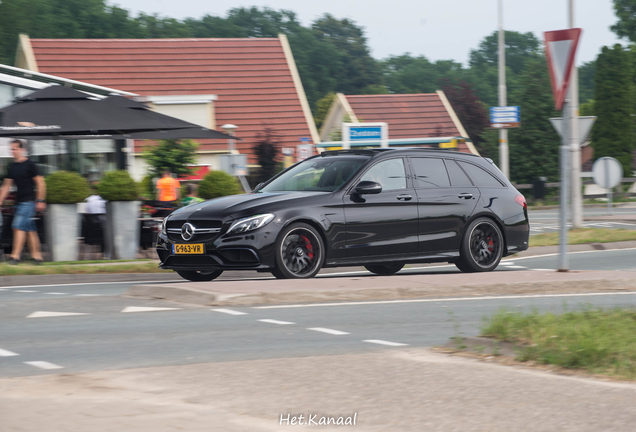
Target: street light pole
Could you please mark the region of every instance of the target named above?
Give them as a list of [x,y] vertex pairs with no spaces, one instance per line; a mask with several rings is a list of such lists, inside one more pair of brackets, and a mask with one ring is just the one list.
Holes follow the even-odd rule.
[[[234,131],[239,128],[238,127],[238,126],[231,124],[226,124],[220,127],[229,135],[234,137]],[[228,140],[228,150],[229,154],[234,154],[235,152],[234,145],[234,141],[236,141],[232,138]]]
[[[505,39],[503,27],[503,0],[499,0],[499,22],[498,45],[498,53],[499,85],[498,90],[499,106],[503,107],[507,105],[507,93],[505,69]],[[506,128],[501,128],[499,131],[499,159],[501,171],[509,179],[509,162],[508,139],[508,132]]]
[[[578,71],[575,62],[572,67],[568,96],[571,122],[569,130],[569,144],[571,155],[571,203],[572,213],[571,215],[573,228],[581,228],[583,223],[582,208],[581,166],[581,147],[578,124],[579,119]],[[574,28],[574,0],[569,0],[569,28]]]

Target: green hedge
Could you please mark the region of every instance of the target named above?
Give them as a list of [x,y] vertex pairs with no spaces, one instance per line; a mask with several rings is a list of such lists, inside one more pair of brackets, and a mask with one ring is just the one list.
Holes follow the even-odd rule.
[[89,186],[87,181],[77,173],[64,171],[57,171],[45,177],[47,193],[46,194],[48,204],[74,204],[84,201],[90,194]]
[[236,178],[222,171],[209,171],[199,185],[198,192],[199,197],[206,199],[210,199],[230,195],[240,194],[242,190],[239,183]]
[[107,172],[97,186],[97,193],[104,199],[110,201],[134,201],[138,200],[138,192],[137,183],[132,178],[128,172],[124,170]]

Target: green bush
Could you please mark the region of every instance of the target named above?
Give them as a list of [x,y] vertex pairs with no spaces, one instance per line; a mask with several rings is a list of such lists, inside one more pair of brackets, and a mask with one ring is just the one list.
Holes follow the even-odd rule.
[[147,200],[155,200],[156,192],[155,185],[151,176],[152,175],[146,175],[138,184],[139,191],[140,195],[144,197]]
[[124,170],[107,172],[97,186],[97,193],[104,199],[110,201],[134,201],[138,199],[138,190],[137,185],[128,172]]
[[241,188],[236,178],[222,171],[209,171],[199,185],[198,192],[199,197],[206,199],[210,199],[224,196],[237,194],[241,193]]
[[47,203],[52,204],[73,204],[84,201],[90,194],[89,186],[87,181],[77,173],[64,171],[57,171],[45,177],[47,193]]

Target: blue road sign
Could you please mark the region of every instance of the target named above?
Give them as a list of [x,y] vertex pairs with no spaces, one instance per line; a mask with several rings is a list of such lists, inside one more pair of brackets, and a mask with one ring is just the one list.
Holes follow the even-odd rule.
[[350,141],[371,140],[378,140],[382,138],[382,129],[380,126],[374,127],[359,127],[351,126],[349,129],[349,136]]
[[490,119],[491,123],[520,123],[520,111],[518,106],[511,106],[509,107],[490,107]]

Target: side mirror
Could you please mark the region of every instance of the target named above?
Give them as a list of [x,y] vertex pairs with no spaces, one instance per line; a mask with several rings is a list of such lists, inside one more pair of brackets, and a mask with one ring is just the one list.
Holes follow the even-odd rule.
[[377,194],[382,191],[382,187],[379,183],[371,181],[362,181],[358,183],[354,189],[354,192],[359,195],[370,194]]

